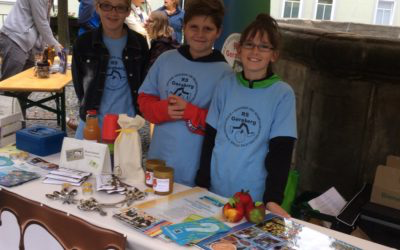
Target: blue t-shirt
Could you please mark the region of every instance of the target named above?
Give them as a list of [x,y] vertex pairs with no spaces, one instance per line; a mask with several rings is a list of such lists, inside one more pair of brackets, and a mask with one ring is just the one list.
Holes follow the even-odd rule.
[[[109,52],[109,58],[104,88],[99,110],[99,124],[101,128],[104,115],[108,113],[115,114],[126,114],[132,117],[136,115],[133,103],[132,96],[124,64],[122,58],[122,53],[127,41],[127,35],[124,36],[118,39],[112,39],[103,35],[103,40]],[[80,121],[75,137],[81,139],[83,138],[83,130],[85,123]]]
[[255,201],[262,201],[264,192],[267,173],[265,166],[265,161],[268,150],[270,138],[281,136],[297,137],[296,124],[295,96],[291,86],[279,80],[268,87],[256,88],[249,88],[242,85],[235,74],[233,74],[224,78],[217,88],[208,112],[207,123],[217,130],[211,161],[211,191],[222,196],[231,197],[236,192],[242,190],[248,190]]
[[[208,108],[215,88],[224,76],[232,71],[227,62],[196,62],[187,59],[176,50],[170,50],[163,53],[156,61],[151,68],[138,92],[161,97],[159,98],[164,101],[169,96],[174,94],[199,107],[204,109]],[[166,161],[167,165],[175,169],[174,177],[176,182],[191,186],[194,186],[194,178],[199,166],[200,153],[203,140],[203,136],[193,133],[188,129],[185,121],[181,120],[177,121],[166,122],[156,125],[154,131],[149,150],[148,157],[161,159]]]

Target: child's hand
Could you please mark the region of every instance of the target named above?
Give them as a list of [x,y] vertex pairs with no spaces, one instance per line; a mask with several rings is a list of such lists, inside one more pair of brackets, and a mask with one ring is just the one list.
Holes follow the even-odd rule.
[[180,97],[175,95],[172,95],[168,97],[168,102],[170,106],[175,106],[181,110],[185,110],[187,103],[184,99]]
[[171,118],[177,120],[183,119],[184,111],[186,107],[187,102],[183,99],[180,97],[173,95],[168,97],[168,113]]
[[274,202],[267,202],[266,207],[266,209],[270,211],[272,213],[276,214],[285,218],[289,218],[291,217],[281,206]]

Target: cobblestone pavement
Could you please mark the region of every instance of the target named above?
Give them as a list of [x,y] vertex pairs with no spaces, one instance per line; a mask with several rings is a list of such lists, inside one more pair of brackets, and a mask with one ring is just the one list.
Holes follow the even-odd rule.
[[[26,125],[27,127],[31,126],[35,124],[41,124],[53,128],[61,129],[57,124],[55,114],[45,110],[38,107],[32,107],[27,110],[27,116]],[[65,87],[66,95],[66,115],[72,119],[78,119],[78,110],[79,106],[72,82]],[[141,129],[139,131],[141,137],[142,143],[143,158],[146,158],[150,140],[149,131],[149,126],[147,122],[146,125]],[[30,99],[35,100],[41,99],[50,95],[50,93],[42,92],[35,92],[30,95]],[[76,131],[67,128],[68,137],[74,137]],[[55,108],[55,101],[50,101],[45,104]],[[53,120],[28,120],[31,119],[42,119],[40,118],[49,119],[55,119]]]

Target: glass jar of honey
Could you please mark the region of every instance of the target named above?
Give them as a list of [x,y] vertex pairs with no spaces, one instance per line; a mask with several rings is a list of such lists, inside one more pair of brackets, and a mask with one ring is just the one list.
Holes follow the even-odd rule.
[[47,61],[45,62],[38,62],[36,68],[36,76],[39,78],[49,78],[50,74],[50,67],[48,62]]
[[153,187],[153,183],[154,169],[155,168],[159,166],[164,167],[166,166],[166,164],[164,160],[156,159],[148,159],[146,160],[145,171],[145,182],[146,186],[151,187]]
[[87,113],[85,126],[83,132],[83,136],[85,140],[88,140],[96,142],[100,142],[101,140],[100,130],[98,121],[97,112],[96,110],[88,110]]
[[167,195],[171,193],[172,193],[173,189],[174,179],[174,169],[170,167],[159,166],[154,168],[153,187],[154,193],[158,195]]

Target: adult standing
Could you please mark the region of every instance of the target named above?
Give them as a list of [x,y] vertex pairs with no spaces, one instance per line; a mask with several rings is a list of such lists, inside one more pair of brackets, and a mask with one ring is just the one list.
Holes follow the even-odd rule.
[[80,0],[79,10],[78,17],[78,23],[80,27],[79,32],[78,30],[78,35],[80,35],[86,32],[94,29],[98,27],[100,23],[100,19],[96,11],[95,12],[95,7],[93,1],[94,0]]
[[163,6],[157,10],[159,10],[163,11],[167,14],[170,26],[174,29],[175,39],[177,41],[182,44],[182,30],[183,26],[184,12],[180,7],[180,0],[164,0],[164,6]]
[[54,46],[57,52],[63,48],[54,37],[49,23],[50,15],[50,11],[53,4],[53,0],[36,0],[34,3],[29,0],[17,0],[11,11],[7,17],[3,26],[0,32],[0,53],[3,59],[1,73],[1,81],[16,74],[30,67],[34,66],[34,54],[43,49],[45,45]]
[[132,0],[131,3],[131,10],[130,14],[125,20],[125,24],[127,24],[130,29],[139,33],[146,37],[148,40],[147,32],[145,28],[145,23],[149,16],[151,12],[150,6],[148,5],[147,1],[143,0]]

